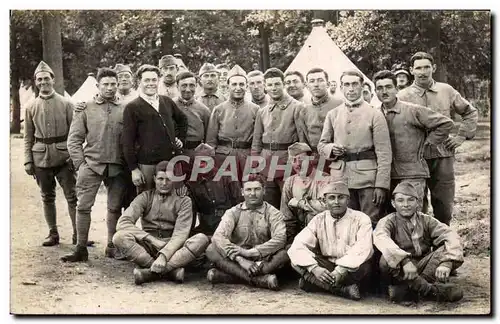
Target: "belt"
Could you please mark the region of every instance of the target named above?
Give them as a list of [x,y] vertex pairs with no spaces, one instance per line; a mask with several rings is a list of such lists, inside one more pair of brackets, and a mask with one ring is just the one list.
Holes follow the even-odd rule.
[[38,142],[40,142],[46,144],[50,144],[62,142],[66,141],[68,135],[65,135],[56,137],[41,138],[35,137],[35,141]]
[[169,238],[172,236],[173,232],[173,230],[161,230],[159,229],[155,230],[151,229],[146,231],[147,233],[152,235],[157,238]]
[[224,140],[218,139],[218,146],[226,146],[230,147],[234,149],[250,149],[252,144],[253,143],[248,142],[238,141]]
[[194,149],[203,142],[199,141],[186,141],[184,146],[182,146],[186,149]]
[[377,158],[374,149],[369,149],[371,150],[368,150],[356,153],[346,153],[342,158],[343,160],[347,162],[351,161],[364,160],[368,159],[373,160]]
[[273,151],[288,150],[288,147],[294,143],[277,143],[273,142],[271,143],[262,143],[263,150],[264,149],[265,149]]

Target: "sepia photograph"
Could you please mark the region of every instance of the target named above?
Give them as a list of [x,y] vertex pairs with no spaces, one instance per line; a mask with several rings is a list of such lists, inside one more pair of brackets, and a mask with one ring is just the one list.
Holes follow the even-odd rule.
[[491,202],[492,18],[491,10],[218,10],[140,9],[76,10],[15,10],[9,10],[10,114],[10,273],[10,315],[467,315],[492,316]]

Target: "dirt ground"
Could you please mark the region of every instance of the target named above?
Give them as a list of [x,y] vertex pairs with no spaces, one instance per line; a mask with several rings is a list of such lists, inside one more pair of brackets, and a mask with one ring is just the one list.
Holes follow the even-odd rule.
[[237,285],[211,285],[202,274],[188,274],[185,283],[159,282],[138,287],[133,284],[133,265],[126,261],[116,261],[104,257],[106,234],[106,208],[105,191],[100,191],[93,209],[90,237],[98,243],[89,250],[89,263],[67,264],[58,261],[60,257],[72,251],[71,238],[71,226],[63,194],[59,186],[57,193],[58,224],[61,236],[61,244],[57,247],[43,247],[39,245],[48,232],[44,219],[39,191],[34,180],[26,175],[23,168],[23,139],[11,136],[11,217],[10,312],[16,314],[486,314],[490,313],[490,122],[481,123],[478,134],[474,140],[465,142],[457,151],[456,173],[457,177],[455,214],[452,225],[459,232],[465,244],[466,259],[462,267],[458,269],[458,277],[452,278],[452,282],[459,282],[464,288],[464,297],[460,302],[452,304],[441,304],[425,302],[403,306],[390,303],[384,297],[368,296],[361,301],[356,302],[321,293],[314,294],[302,292],[295,281],[288,283],[278,292]]

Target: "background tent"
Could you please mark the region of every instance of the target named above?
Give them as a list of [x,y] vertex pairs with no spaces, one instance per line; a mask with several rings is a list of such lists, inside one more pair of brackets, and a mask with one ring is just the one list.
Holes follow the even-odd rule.
[[359,70],[342,51],[329,36],[324,25],[323,20],[317,19],[312,21],[313,27],[311,32],[300,51],[288,67],[286,71],[299,71],[305,76],[310,69],[317,67],[323,68],[328,74],[330,81],[335,80],[337,83],[337,94],[343,98],[343,96],[340,91],[340,75],[346,70],[351,69],[355,69],[362,73],[366,82],[371,84],[373,97],[371,104],[375,106],[381,104],[374,92],[374,86],[370,79]]
[[91,100],[98,92],[97,84],[97,80],[95,78],[92,74],[89,74],[87,78],[77,91],[75,92],[71,98],[74,103],[81,102],[85,102]]

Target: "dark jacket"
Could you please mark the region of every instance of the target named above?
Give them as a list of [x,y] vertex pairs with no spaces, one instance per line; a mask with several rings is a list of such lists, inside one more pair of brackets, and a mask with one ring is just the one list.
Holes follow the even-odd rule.
[[185,115],[169,97],[159,95],[159,112],[154,108],[140,96],[128,103],[125,108],[123,118],[123,134],[122,139],[125,158],[130,170],[136,169],[139,164],[156,164],[164,160],[169,160],[176,154],[175,147],[175,137],[180,139],[184,144],[187,131],[187,118]]

